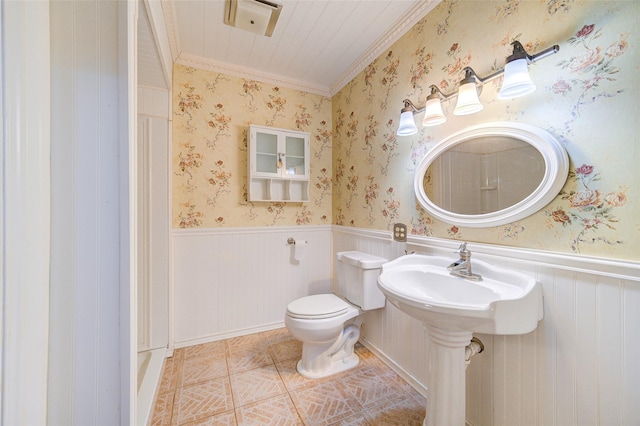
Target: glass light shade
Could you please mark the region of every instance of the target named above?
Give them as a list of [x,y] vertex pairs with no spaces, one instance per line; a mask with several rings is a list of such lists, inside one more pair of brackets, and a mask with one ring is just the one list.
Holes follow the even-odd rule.
[[432,98],[428,96],[425,109],[425,114],[422,123],[423,126],[433,126],[441,124],[447,121],[446,117],[443,112],[441,103],[440,99],[437,95]]
[[417,126],[416,126],[412,111],[406,111],[401,113],[400,121],[397,133],[398,136],[408,136],[416,134],[418,130]]
[[531,80],[528,71],[528,67],[526,58],[510,61],[505,65],[505,69],[503,83],[500,91],[497,97],[500,99],[505,99],[517,97],[529,94],[535,91],[536,87],[534,83]]
[[460,85],[458,92],[458,98],[456,106],[454,110],[454,115],[466,115],[478,112],[483,109],[483,105],[479,101],[476,84],[474,82],[470,82]]

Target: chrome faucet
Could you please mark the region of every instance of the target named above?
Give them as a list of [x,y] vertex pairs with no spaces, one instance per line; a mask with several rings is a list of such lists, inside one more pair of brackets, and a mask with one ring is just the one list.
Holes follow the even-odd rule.
[[478,274],[472,273],[471,262],[471,252],[467,249],[466,242],[463,242],[455,253],[459,253],[460,258],[447,267],[451,275],[456,276],[475,281],[482,281],[482,277]]

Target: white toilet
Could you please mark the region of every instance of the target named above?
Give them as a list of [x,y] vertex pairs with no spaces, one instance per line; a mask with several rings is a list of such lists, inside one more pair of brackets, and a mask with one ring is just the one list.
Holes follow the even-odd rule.
[[358,366],[359,358],[353,351],[360,334],[361,319],[357,318],[362,312],[385,307],[385,295],[377,288],[377,280],[381,267],[387,260],[370,254],[354,251],[336,253],[337,261],[335,265],[335,277],[339,294],[321,294],[303,297],[293,301],[288,305],[285,320],[285,325],[293,336],[302,342],[302,358],[297,365],[298,373],[309,378],[321,378]]

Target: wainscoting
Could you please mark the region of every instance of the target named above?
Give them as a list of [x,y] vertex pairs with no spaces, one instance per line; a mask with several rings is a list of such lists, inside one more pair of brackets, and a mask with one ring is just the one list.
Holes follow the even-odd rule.
[[[319,226],[232,228],[197,230],[173,230],[174,301],[173,330],[175,348],[283,327],[287,303],[305,295],[329,292],[332,274],[331,245],[331,226]],[[295,246],[287,244],[288,237],[308,244]]]
[[[520,336],[500,336],[478,335],[485,345],[485,352],[475,356],[467,370],[467,423],[474,426],[521,425],[640,425],[640,405],[638,401],[640,380],[640,264],[480,244],[468,243],[474,258],[533,274],[543,287],[544,317],[534,332]],[[181,347],[282,327],[286,304],[300,296],[330,291],[333,259],[336,252],[350,250],[364,251],[392,260],[410,249],[420,253],[453,257],[459,241],[410,236],[407,243],[392,242],[390,233],[337,226],[187,230],[174,230],[173,278],[174,282],[174,345]],[[365,314],[362,334],[365,345],[418,388],[424,390],[428,344],[422,324],[388,304],[385,308]],[[309,241],[298,265],[292,258],[292,247],[285,243],[289,237]]]

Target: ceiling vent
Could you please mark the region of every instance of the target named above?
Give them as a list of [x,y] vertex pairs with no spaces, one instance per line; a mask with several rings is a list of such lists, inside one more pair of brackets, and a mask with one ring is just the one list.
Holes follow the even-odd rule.
[[273,1],[261,0],[225,0],[225,16],[224,23],[237,28],[270,37],[273,32],[281,11],[283,5]]

